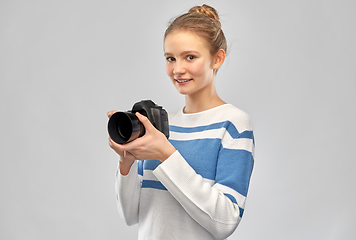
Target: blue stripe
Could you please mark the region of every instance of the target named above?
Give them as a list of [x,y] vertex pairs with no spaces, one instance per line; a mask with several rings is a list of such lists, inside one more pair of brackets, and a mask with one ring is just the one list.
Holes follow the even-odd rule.
[[251,131],[246,131],[239,133],[235,126],[230,121],[226,121],[224,122],[216,123],[208,125],[196,127],[183,127],[172,125],[168,126],[171,132],[184,133],[190,133],[201,132],[203,131],[216,129],[225,128],[231,136],[233,139],[242,138],[254,139],[253,132]]
[[161,164],[162,162],[158,160],[142,160],[138,161],[138,174],[142,176],[143,176],[144,169],[145,170],[155,170],[157,166]]
[[251,152],[245,150],[223,149],[222,150],[219,155],[218,163],[217,165],[216,182],[229,187],[240,193],[242,195],[246,197],[247,195],[250,179],[252,172],[254,161]]
[[143,180],[142,184],[142,188],[150,188],[162,190],[167,190],[161,182],[152,180]]
[[244,209],[240,207],[239,206],[240,214],[240,218],[242,218],[244,211]]
[[142,176],[143,176],[143,161],[138,161],[138,174]]
[[187,162],[195,171],[196,173],[200,175],[204,178],[212,180],[215,180],[217,159],[219,154],[220,146],[221,139],[197,139],[195,140],[183,141],[173,140],[169,140],[173,145],[179,152]]
[[231,195],[227,193],[224,193],[224,195],[228,197],[233,203],[238,204],[235,198]]
[[243,131],[245,132],[241,132],[239,136],[239,138],[244,138],[251,139],[253,140],[253,144],[255,144],[254,135],[253,136],[253,131]]
[[162,163],[161,161],[157,160],[144,160],[143,163],[143,169],[146,170],[152,170],[152,171],[156,169],[156,167]]

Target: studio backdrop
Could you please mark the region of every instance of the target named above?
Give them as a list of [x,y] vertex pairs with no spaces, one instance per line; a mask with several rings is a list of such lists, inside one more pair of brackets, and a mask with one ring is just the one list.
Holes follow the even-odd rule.
[[151,99],[169,112],[179,111],[184,105],[184,97],[178,94],[165,72],[165,59],[163,55],[163,35],[169,21],[196,5],[209,4],[218,10],[228,43],[228,56],[216,79],[217,90],[222,99],[249,113],[254,125],[256,149],[254,167],[244,215],[240,224],[230,239],[258,240],[262,239],[281,240],[356,240],[355,181],[355,158],[353,152],[355,144],[356,34],[355,2],[346,0],[299,0],[249,1],[245,0],[203,1],[190,0],[174,1],[133,1],[57,0],[49,1],[1,0],[0,6],[0,239],[12,240],[79,239],[93,240],[102,239],[137,239],[137,226],[127,227],[117,211],[114,187],[114,178],[119,157],[108,147],[107,118],[106,113],[111,110],[128,111],[136,101]]

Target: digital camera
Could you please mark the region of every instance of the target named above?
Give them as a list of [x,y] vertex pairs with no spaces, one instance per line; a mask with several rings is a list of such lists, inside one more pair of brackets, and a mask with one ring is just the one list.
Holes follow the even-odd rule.
[[109,120],[108,125],[108,133],[112,140],[119,144],[128,143],[145,134],[145,130],[144,125],[140,122],[135,114],[137,112],[147,117],[155,128],[162,132],[168,139],[169,135],[169,130],[168,115],[166,111],[160,106],[156,105],[153,101],[149,100],[142,100],[142,101],[135,103],[131,111],[123,112],[117,112],[112,115]]

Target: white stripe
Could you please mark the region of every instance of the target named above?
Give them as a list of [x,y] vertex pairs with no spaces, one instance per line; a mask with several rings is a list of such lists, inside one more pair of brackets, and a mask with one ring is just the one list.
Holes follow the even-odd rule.
[[254,157],[254,144],[252,139],[244,138],[232,139],[230,135],[230,140],[229,138],[224,136],[224,139],[222,140],[222,144],[224,148],[228,149],[245,150],[251,152],[253,157]]
[[170,132],[170,139],[173,140],[179,140],[183,141],[199,139],[216,139],[216,138],[220,139],[223,137],[222,136],[226,130],[225,128],[218,128],[220,129],[215,129],[207,130],[199,132],[186,133],[176,132]]
[[233,139],[229,133],[230,132],[226,131],[223,137],[221,142],[224,148],[226,148],[227,145],[228,147],[228,145]]
[[231,195],[235,198],[237,203],[240,208],[244,209],[245,205],[245,203],[246,197],[242,195],[236,191],[226,186],[222,185],[218,183],[213,186],[215,187],[221,191],[221,192],[226,193]]
[[[228,121],[232,122],[238,131],[239,132],[248,131],[252,130],[251,122],[249,116],[243,111],[230,104],[226,104],[216,108],[208,110],[209,111],[193,114],[189,114],[188,118],[182,114],[182,110],[178,111],[180,112],[170,113],[169,116],[170,124],[179,126],[184,127],[198,127],[206,125],[210,125],[212,123],[216,123]],[[198,117],[203,114],[208,117],[202,118]],[[184,117],[184,121],[182,123],[181,118]],[[196,121],[197,118],[200,121]]]

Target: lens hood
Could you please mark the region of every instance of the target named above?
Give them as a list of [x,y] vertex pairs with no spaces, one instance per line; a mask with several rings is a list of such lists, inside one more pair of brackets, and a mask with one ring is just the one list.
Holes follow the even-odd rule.
[[142,123],[140,122],[135,114],[130,112],[117,112],[111,116],[108,123],[108,131],[111,139],[117,143],[121,144],[129,142],[139,137],[143,136],[145,132]]

